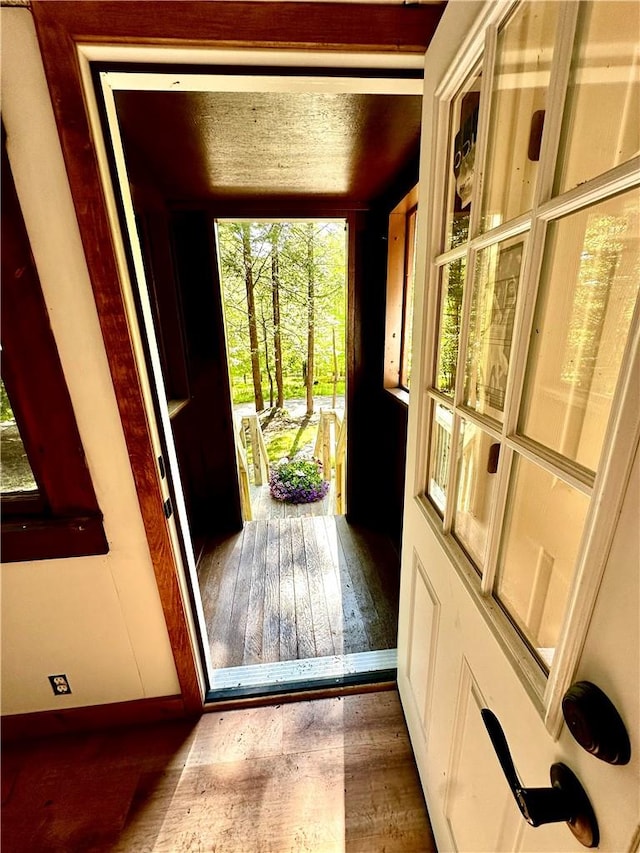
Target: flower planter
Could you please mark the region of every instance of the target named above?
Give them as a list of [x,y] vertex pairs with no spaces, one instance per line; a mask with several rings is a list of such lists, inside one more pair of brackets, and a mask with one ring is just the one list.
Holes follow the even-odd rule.
[[326,495],[329,489],[329,482],[322,477],[322,463],[318,460],[312,459],[302,459],[284,460],[272,467],[270,477],[270,493],[274,499],[293,504],[308,503],[322,500]]

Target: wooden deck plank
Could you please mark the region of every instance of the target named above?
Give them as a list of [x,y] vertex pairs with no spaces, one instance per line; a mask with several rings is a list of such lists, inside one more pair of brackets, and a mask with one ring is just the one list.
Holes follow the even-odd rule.
[[251,579],[251,569],[255,544],[257,526],[257,522],[248,522],[244,527],[241,555],[239,562],[229,625],[229,634],[225,644],[226,648],[226,663],[217,665],[232,666],[242,665],[243,660],[245,635],[246,631]]
[[376,576],[375,585],[391,603],[397,603],[399,596],[399,573],[400,563],[399,556],[388,537],[376,531],[365,528],[361,525],[350,524],[350,530],[360,547],[367,563],[376,567]]
[[345,518],[337,518],[336,524],[356,556],[365,580],[365,585],[370,594],[382,631],[388,638],[392,638],[392,646],[396,645],[397,623],[397,601],[392,605],[389,599],[389,593],[384,588],[381,578],[381,569],[395,578],[396,572],[392,567],[393,562],[397,563],[398,559],[393,550],[388,539],[357,525],[348,525]]
[[336,527],[336,520],[334,516],[321,519],[324,530],[324,537],[320,536],[319,540],[324,548],[330,552],[335,574],[337,590],[336,594],[341,608],[343,652],[348,654],[372,650],[369,641],[365,625],[364,617],[360,609],[354,587],[353,581],[346,566],[346,559],[338,541],[338,535]]
[[239,560],[242,536],[242,531],[232,536],[227,535],[216,537],[208,542],[197,565],[197,576],[202,600],[205,622],[209,625],[212,621],[218,603],[223,596],[227,596],[231,603],[233,592],[233,585],[229,594],[229,581],[234,585],[235,581],[230,565],[234,559]]
[[323,581],[323,568],[316,538],[315,526],[313,517],[303,518],[302,525],[305,553],[305,562],[307,574],[316,651],[316,656],[328,656],[334,654],[335,652]]
[[281,535],[279,519],[269,519],[267,523],[267,531],[264,591],[262,654],[261,662],[276,662],[280,660],[280,543]]
[[324,516],[314,517],[312,521],[315,533],[315,539],[318,551],[324,594],[334,650],[336,654],[346,653],[345,642],[346,628],[342,605],[342,593],[338,571],[337,550],[331,548],[327,535]]
[[[234,544],[230,553],[226,548],[220,554],[220,558],[212,561],[210,565],[216,569],[216,582],[212,591],[205,590],[202,602],[207,601],[205,612],[205,623],[207,628],[212,664],[216,667],[229,665],[229,646],[233,635],[232,620],[233,603],[237,585],[242,552],[244,546],[245,530],[228,538]],[[203,583],[207,583],[208,579],[204,576],[200,582],[201,592]],[[217,599],[212,598],[217,589]]]
[[294,578],[296,624],[296,630],[298,645],[298,659],[316,657],[316,650],[312,617],[303,533],[301,520],[293,518],[289,520],[292,537],[292,553]]
[[291,525],[287,522],[280,525],[280,602],[279,606],[280,654],[280,661],[296,660],[298,656],[298,648],[296,624],[294,572],[293,562]]
[[271,518],[296,518],[312,516],[332,515],[335,510],[335,483],[332,479],[327,495],[322,500],[306,504],[291,504],[276,500],[270,496],[269,485],[257,486],[250,484],[250,490],[253,520],[263,520]]
[[263,522],[251,522],[255,529],[255,541],[250,572],[250,584],[244,645],[243,664],[252,664],[262,662],[263,658],[263,646],[262,648],[265,595],[266,552],[267,540],[267,524]]
[[350,529],[344,517],[336,517],[336,529],[338,533],[338,546],[343,556],[341,563],[343,578],[346,583],[348,578],[352,584],[357,602],[362,616],[370,649],[377,649],[390,648],[388,633],[385,629],[385,624],[380,618],[372,593],[367,584],[367,573],[363,568],[361,561],[362,557],[355,545],[350,534]]
[[[216,669],[246,665],[395,648],[397,625],[397,597],[391,588],[397,581],[397,556],[385,538],[348,524],[344,518],[311,516],[247,522],[244,532],[226,540],[216,539],[205,553],[199,571],[212,663]],[[389,578],[384,580],[376,566],[378,559]]]

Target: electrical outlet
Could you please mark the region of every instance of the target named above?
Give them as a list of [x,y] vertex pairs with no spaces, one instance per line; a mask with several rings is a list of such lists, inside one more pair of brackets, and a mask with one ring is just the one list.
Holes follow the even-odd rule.
[[69,682],[66,674],[59,674],[57,675],[52,675],[48,676],[50,682],[55,695],[66,695],[72,693]]

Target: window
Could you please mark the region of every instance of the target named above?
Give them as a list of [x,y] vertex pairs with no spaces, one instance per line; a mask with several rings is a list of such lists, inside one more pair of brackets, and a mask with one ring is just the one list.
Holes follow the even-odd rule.
[[2,359],[2,485],[0,498],[2,513],[2,562],[9,562],[106,553],[108,548],[98,507],[86,463],[33,259],[4,144],[2,155],[2,304],[1,327]]
[[34,496],[38,489],[35,479],[6,389],[0,376],[0,419],[2,426],[2,434],[0,446],[1,465],[0,472],[0,495],[20,494],[26,496]]
[[389,219],[387,277],[386,334],[385,345],[385,371],[384,384],[386,389],[397,389],[408,392],[410,386],[415,264],[415,238],[417,211],[417,198],[418,188],[416,185],[391,212]]
[[428,433],[424,492],[442,536],[455,541],[479,595],[498,604],[517,643],[526,645],[544,680],[549,677],[572,598],[575,577],[589,559],[589,530],[600,507],[595,497],[610,417],[617,414],[615,395],[631,359],[625,354],[637,328],[640,281],[640,237],[639,104],[636,48],[632,34],[640,24],[638,4],[585,2],[572,9],[556,2],[520,2],[500,27],[489,29],[483,58],[446,98],[449,110],[443,222],[428,303],[436,321],[430,353],[427,397]]

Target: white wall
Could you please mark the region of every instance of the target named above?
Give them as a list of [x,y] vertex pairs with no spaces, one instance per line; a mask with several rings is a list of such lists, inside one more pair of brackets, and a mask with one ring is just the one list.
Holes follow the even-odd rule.
[[[141,517],[94,302],[31,15],[26,8],[2,8],[2,109],[10,161],[51,321],[109,543],[109,554],[93,557],[6,564],[1,567],[2,611],[2,714],[9,714],[113,702],[180,693],[179,685]],[[73,692],[70,696],[54,697],[47,676],[66,672]]]

